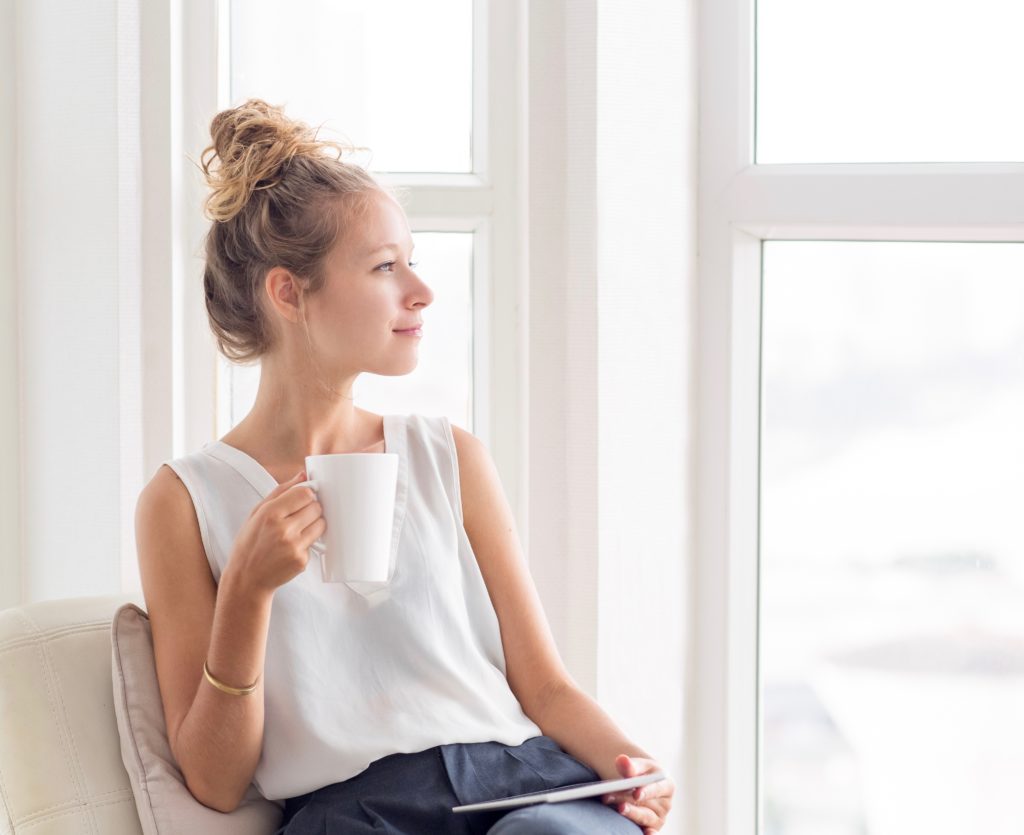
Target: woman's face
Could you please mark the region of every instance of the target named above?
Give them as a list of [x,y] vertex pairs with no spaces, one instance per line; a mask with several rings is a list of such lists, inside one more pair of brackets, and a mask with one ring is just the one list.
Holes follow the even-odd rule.
[[331,376],[344,376],[362,371],[389,376],[408,374],[417,366],[420,337],[395,332],[423,324],[422,310],[433,301],[433,293],[411,267],[413,242],[403,209],[389,195],[373,192],[363,212],[355,217],[328,256],[325,266],[326,280],[320,293],[307,298],[306,312],[314,354]]

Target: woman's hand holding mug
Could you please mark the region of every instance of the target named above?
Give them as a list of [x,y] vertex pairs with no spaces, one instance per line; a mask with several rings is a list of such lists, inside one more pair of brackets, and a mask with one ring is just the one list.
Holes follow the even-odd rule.
[[291,489],[305,479],[304,469],[290,479],[280,484],[265,497],[253,510],[236,537],[225,573],[232,572],[235,580],[256,591],[270,594],[305,570],[309,559],[309,549],[326,528],[321,506],[312,488],[308,486],[298,489]]

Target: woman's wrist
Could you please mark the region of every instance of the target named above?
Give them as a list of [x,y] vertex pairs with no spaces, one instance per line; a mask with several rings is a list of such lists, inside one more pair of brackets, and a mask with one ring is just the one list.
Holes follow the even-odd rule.
[[263,588],[250,582],[245,572],[234,569],[230,561],[228,565],[223,571],[218,587],[218,598],[223,597],[232,601],[239,600],[244,604],[270,604],[275,590]]
[[210,672],[208,662],[204,662],[203,672],[206,679],[209,683],[217,689],[230,695],[237,696],[244,696],[253,694],[256,690],[259,683],[259,676],[252,684],[242,687],[236,687],[221,681]]
[[259,681],[262,673],[273,595],[272,591],[266,591],[247,583],[244,576],[231,570],[229,565],[222,574],[218,587],[216,605],[210,643],[205,661],[204,677],[212,677],[230,689],[246,690]]

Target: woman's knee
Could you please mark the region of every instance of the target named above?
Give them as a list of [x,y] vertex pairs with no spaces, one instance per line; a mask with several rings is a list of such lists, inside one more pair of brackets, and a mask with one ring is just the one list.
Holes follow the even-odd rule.
[[544,806],[532,806],[511,812],[503,817],[488,831],[487,835],[554,835],[558,833],[562,835],[562,831],[558,826],[564,826],[564,821],[561,825],[549,814],[544,814]]
[[565,803],[535,805],[516,810],[507,814],[488,830],[487,835],[637,835],[641,828],[610,807],[596,801],[570,801]]

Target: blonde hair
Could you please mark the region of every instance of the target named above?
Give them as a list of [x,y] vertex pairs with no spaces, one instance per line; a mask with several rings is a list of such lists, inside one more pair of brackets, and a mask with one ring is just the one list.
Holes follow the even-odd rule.
[[212,142],[201,154],[201,168],[211,189],[204,203],[205,214],[212,222],[204,242],[205,256],[204,286],[207,317],[221,353],[234,363],[251,363],[274,348],[274,331],[261,301],[267,270],[280,265],[304,281],[301,293],[313,295],[324,286],[324,258],[375,191],[400,199],[392,190],[377,182],[363,167],[340,160],[344,152],[368,149],[317,138],[314,130],[304,123],[285,116],[282,109],[259,99],[250,99],[239,106],[219,112],[210,123]]

